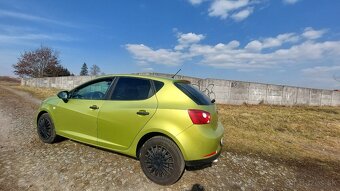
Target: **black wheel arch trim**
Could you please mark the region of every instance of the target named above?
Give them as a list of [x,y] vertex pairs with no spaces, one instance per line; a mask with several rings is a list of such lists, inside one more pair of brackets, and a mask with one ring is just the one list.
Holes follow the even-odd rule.
[[169,139],[177,146],[181,153],[184,159],[184,157],[185,157],[183,152],[181,148],[174,139],[166,134],[159,132],[151,132],[144,134],[138,141],[138,143],[136,149],[136,157],[139,161],[139,156],[141,147],[142,147],[145,142],[153,137],[157,136],[161,136],[165,137]]
[[38,121],[41,116],[42,115],[46,113],[50,114],[46,111],[44,110],[43,110],[39,111],[39,112],[36,118],[36,122],[38,123]]

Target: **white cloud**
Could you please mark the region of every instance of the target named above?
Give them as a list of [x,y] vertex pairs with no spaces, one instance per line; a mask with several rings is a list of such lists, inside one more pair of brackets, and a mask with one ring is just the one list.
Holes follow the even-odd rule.
[[22,27],[17,27],[5,25],[0,25],[0,44],[1,44],[7,47],[13,45],[25,45],[36,46],[42,43],[42,42],[51,41],[61,41],[65,42],[76,41],[77,39],[61,33],[42,33],[32,28]]
[[198,5],[202,3],[204,0],[189,0],[190,3],[194,5]]
[[25,33],[32,33],[37,31],[34,28],[25,26],[26,27],[20,26],[16,26],[10,25],[0,24],[0,33],[12,34]]
[[284,33],[286,34],[281,34],[279,35],[275,38],[265,38],[263,41],[263,48],[279,47],[280,46],[285,43],[293,43],[298,41],[299,39],[300,38],[293,33]]
[[[249,69],[256,68],[270,68],[283,66],[287,64],[297,64],[308,63],[312,64],[315,62],[319,62],[325,59],[333,60],[333,62],[340,61],[340,41],[329,41],[327,42],[306,42],[299,44],[294,45],[288,48],[283,48],[273,51],[266,53],[260,51],[256,52],[248,51],[249,47],[245,48],[231,49],[217,49],[212,46],[202,45],[197,45],[192,47],[191,51],[203,57],[200,63],[218,68],[239,69],[245,68]],[[256,45],[259,42],[253,41],[253,45],[256,49]],[[204,47],[205,51],[200,50]]]
[[299,1],[301,0],[283,0],[283,3],[288,4],[294,4],[298,2]]
[[233,14],[231,17],[232,18],[236,21],[241,21],[245,19],[252,13],[254,8],[253,7],[249,7],[247,8],[242,10],[238,12]]
[[333,72],[340,71],[340,65],[336,66],[317,66],[310,68],[303,69],[302,71],[307,74],[313,74],[313,75],[315,74],[329,72]]
[[173,50],[162,49],[154,50],[149,47],[142,44],[127,44],[126,46],[127,50],[133,54],[135,59],[142,63],[146,63],[144,62],[151,63],[167,65],[176,65],[180,64],[183,60],[182,56],[184,56],[181,52],[177,52]]
[[317,39],[323,36],[327,31],[326,29],[320,30],[314,30],[313,28],[309,27],[305,29],[303,34],[301,35],[304,37],[308,39],[315,40],[313,39]]
[[213,16],[223,18],[221,19],[226,19],[232,11],[238,10],[241,8],[245,7],[250,4],[250,1],[248,0],[237,0],[233,1],[227,0],[214,0],[211,5],[209,9],[209,16]]
[[286,43],[294,43],[298,41],[299,41],[300,37],[293,33],[284,33],[286,34],[281,34],[275,37],[263,38],[265,39],[259,40],[255,40],[248,43],[245,48],[248,50],[253,51],[260,51],[263,49],[268,48],[272,48],[279,47]]
[[205,36],[201,34],[189,33],[184,34],[180,33],[178,35],[178,43],[179,43],[175,48],[175,50],[181,50],[187,47],[191,44],[197,43],[204,39],[205,37]]
[[245,49],[250,51],[254,51],[257,52],[262,50],[263,46],[263,45],[260,41],[256,40],[250,42],[246,45]]
[[201,34],[189,33],[185,33],[187,34],[180,34],[178,40],[179,43],[184,44],[196,43],[200,41],[205,38],[205,36]]
[[76,26],[70,23],[64,22],[63,22],[55,20],[29,14],[16,12],[12,11],[9,11],[0,9],[0,17],[9,17],[11,18],[23,20],[35,22],[39,22],[53,24],[65,26],[70,27],[74,27]]
[[0,42],[3,43],[16,44],[25,43],[25,41],[39,41],[43,40],[60,41],[73,41],[74,39],[70,37],[60,34],[31,34],[13,35],[8,35],[0,34]]
[[301,70],[303,74],[308,80],[309,81],[315,83],[313,84],[321,87],[324,87],[324,84],[328,84],[326,85],[334,89],[339,89],[340,87],[340,65],[334,65],[332,66],[316,66],[308,68],[303,69]]
[[[212,17],[217,17],[221,19],[226,19],[230,18],[237,22],[242,21],[249,17],[254,11],[257,6],[269,2],[266,0],[210,0],[209,2],[210,4],[208,10],[208,15]],[[209,1],[207,0],[188,0],[188,2],[195,6],[202,4],[205,1]],[[281,1],[285,4],[294,4],[301,0],[283,0]]]
[[[243,70],[273,68],[280,68],[288,64],[292,65],[299,64],[315,65],[327,61],[327,64],[340,63],[340,41],[312,41],[304,36],[305,32],[309,30],[308,27],[303,33],[286,33],[271,37],[254,40],[242,47],[238,41],[234,40],[227,43],[218,43],[215,45],[202,44],[201,41],[205,36],[193,33],[187,33],[188,35],[179,35],[177,40],[179,44],[170,49],[153,49],[145,45],[131,44],[126,45],[127,49],[139,63],[153,63],[167,65],[176,65],[187,62],[193,59],[199,64],[210,66],[216,68]],[[178,48],[179,45],[183,45],[185,43],[186,48]],[[189,38],[182,38],[185,36]]]
[[25,27],[15,26],[0,24],[0,44],[8,46],[13,45],[28,45],[35,46],[47,41],[60,41],[64,42],[77,41],[78,39],[62,33],[51,33],[41,32],[37,29],[35,29],[31,27]]

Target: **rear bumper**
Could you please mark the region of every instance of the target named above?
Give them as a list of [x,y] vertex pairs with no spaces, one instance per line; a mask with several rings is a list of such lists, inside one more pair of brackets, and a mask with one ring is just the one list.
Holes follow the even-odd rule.
[[186,166],[189,167],[203,166],[209,164],[210,164],[220,156],[221,152],[222,149],[219,149],[221,150],[214,155],[212,157],[198,160],[185,161]]
[[222,149],[221,140],[223,136],[223,132],[224,130],[222,124],[219,123],[217,127],[213,128],[208,125],[194,125],[190,127],[176,137],[179,146],[181,150],[184,157],[185,161],[187,161],[188,165],[198,163],[196,164],[203,163],[207,163],[211,162],[217,158]]

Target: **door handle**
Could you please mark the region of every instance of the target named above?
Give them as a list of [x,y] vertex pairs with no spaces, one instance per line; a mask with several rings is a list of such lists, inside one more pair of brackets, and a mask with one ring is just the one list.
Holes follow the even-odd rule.
[[96,105],[93,105],[88,108],[95,110],[100,108]]
[[150,113],[145,110],[139,110],[137,113],[137,115],[145,115],[143,116],[148,115],[150,115],[148,114]]

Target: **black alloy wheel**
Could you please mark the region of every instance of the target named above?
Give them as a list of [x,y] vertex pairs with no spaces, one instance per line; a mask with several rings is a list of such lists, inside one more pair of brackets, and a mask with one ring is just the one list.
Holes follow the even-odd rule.
[[154,176],[159,177],[161,178],[166,176],[171,175],[174,169],[173,164],[174,166],[174,160],[170,152],[160,145],[156,145],[152,147],[151,147],[147,150],[146,157],[145,155],[146,159],[147,168],[148,172]]
[[37,124],[37,128],[38,134],[41,140],[46,143],[52,143],[56,141],[57,136],[55,132],[54,125],[48,113],[43,113],[39,118]]
[[179,149],[175,143],[169,139],[165,137],[161,136],[157,136],[152,138],[145,142],[141,149],[140,156],[140,161],[142,169],[147,177],[152,181],[158,184],[165,185],[169,185],[174,183],[183,175],[185,165],[183,157]]

